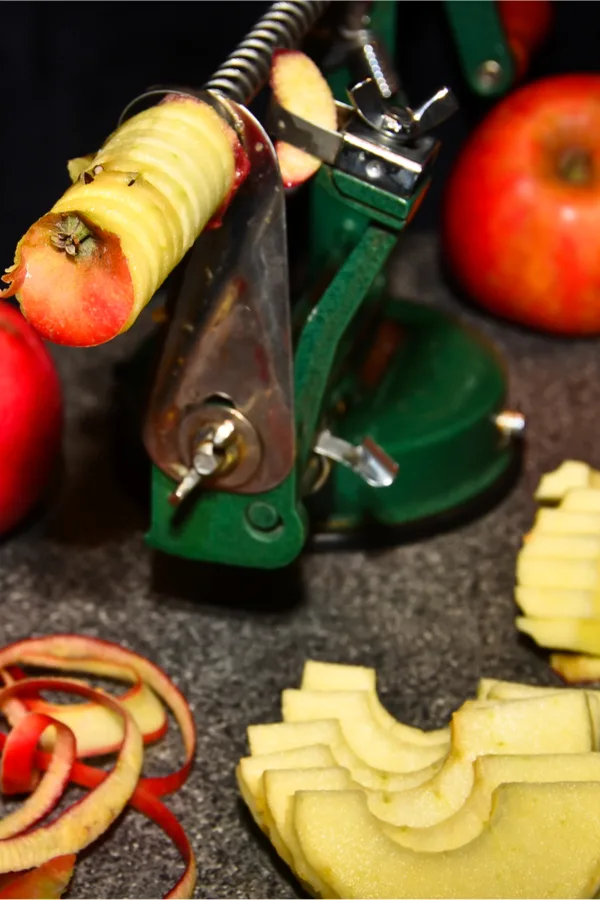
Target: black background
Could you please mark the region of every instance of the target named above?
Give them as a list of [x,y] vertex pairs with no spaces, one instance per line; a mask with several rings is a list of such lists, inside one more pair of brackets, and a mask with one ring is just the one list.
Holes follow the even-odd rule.
[[[243,0],[192,2],[4,2],[0,3],[0,32],[4,42],[0,53],[1,117],[0,163],[0,269],[12,262],[14,244],[35,218],[43,214],[67,186],[65,162],[70,157],[95,150],[112,129],[127,102],[150,85],[164,82],[200,86],[270,4]],[[463,140],[491,103],[472,97],[461,77],[441,3],[431,0],[400,0],[397,66],[411,102],[416,105],[445,83],[456,91],[462,110],[438,132],[444,143],[435,183],[413,226],[424,228],[435,225],[445,177]],[[537,56],[527,78],[568,71],[600,71],[600,9],[598,3],[579,0],[555,0],[554,26],[544,48]]]

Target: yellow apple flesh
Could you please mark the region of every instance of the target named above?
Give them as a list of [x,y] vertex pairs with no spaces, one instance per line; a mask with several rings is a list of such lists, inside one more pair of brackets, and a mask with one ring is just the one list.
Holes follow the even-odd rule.
[[294,824],[301,851],[309,867],[325,879],[341,898],[492,898],[557,898],[594,897],[600,886],[600,782],[545,784],[504,784],[494,793],[490,823],[477,839],[457,849],[435,853],[414,851],[400,846],[387,836],[380,823],[369,811],[364,793],[357,791],[298,792],[294,800]]

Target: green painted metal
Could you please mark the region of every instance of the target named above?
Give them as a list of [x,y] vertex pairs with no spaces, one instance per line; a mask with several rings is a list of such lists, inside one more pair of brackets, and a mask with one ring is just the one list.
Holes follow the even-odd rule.
[[386,489],[371,489],[343,466],[334,466],[326,485],[310,501],[309,510],[317,531],[351,531],[369,519],[387,527],[435,516],[465,504],[490,488],[511,464],[514,449],[506,444],[494,423],[495,414],[502,408],[505,397],[505,369],[494,349],[476,335],[441,312],[419,304],[391,300],[384,306],[383,316],[400,324],[404,339],[378,388],[360,395],[355,372],[350,373],[344,393],[351,401],[334,426],[336,435],[358,444],[367,433],[399,463],[399,474],[394,484]]
[[515,74],[515,67],[512,55],[507,43],[495,0],[444,0],[445,10],[459,57],[464,76],[473,91],[481,96],[494,97],[502,96],[514,84]]
[[[293,561],[302,551],[308,531],[307,515],[302,505],[297,503],[295,471],[278,487],[263,494],[246,496],[206,491],[199,492],[180,518],[175,514],[167,499],[174,485],[158,468],[152,467],[152,522],[145,539],[151,546],[168,554],[189,559],[235,566],[269,569],[284,567]],[[256,506],[263,503],[263,509],[256,515]]]
[[[513,448],[504,445],[493,420],[504,401],[505,381],[501,360],[481,339],[437,310],[388,298],[385,292],[385,263],[427,186],[426,182],[410,200],[393,197],[349,175],[323,167],[311,185],[310,288],[294,305],[294,365],[297,454],[295,468],[279,487],[260,495],[246,496],[200,490],[181,513],[175,513],[167,500],[174,484],[154,467],[152,477],[152,523],[146,540],[154,547],[173,555],[222,564],[269,569],[287,565],[301,553],[310,530],[349,531],[371,520],[387,526],[407,523],[449,510],[481,494],[509,467]],[[357,444],[369,434],[400,464],[400,473],[392,488],[372,489],[346,468],[334,465],[324,487],[309,497],[317,470],[312,452],[316,434],[326,424],[337,435]],[[476,60],[476,26],[484,37],[480,45],[485,59],[498,50],[490,2],[445,2],[454,28],[462,29],[458,46],[468,73]],[[379,323],[390,318],[400,325],[405,338],[379,383],[369,387],[360,378],[361,365],[372,347]],[[375,0],[371,23],[393,57],[395,46],[397,3]],[[344,101],[350,74],[339,70],[329,79],[337,98]]]

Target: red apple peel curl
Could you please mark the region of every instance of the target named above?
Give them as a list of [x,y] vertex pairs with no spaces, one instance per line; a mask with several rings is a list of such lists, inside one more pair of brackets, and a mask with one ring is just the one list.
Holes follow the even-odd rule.
[[[156,822],[176,845],[185,863],[185,871],[166,897],[191,897],[196,879],[196,864],[188,838],[175,816],[158,797],[177,789],[188,776],[196,745],[195,725],[186,701],[165,673],[140,655],[105,641],[71,635],[56,635],[23,641],[0,649],[0,668],[8,686],[0,691],[0,707],[5,713],[8,706],[14,726],[9,735],[0,735],[0,747],[3,751],[0,767],[0,788],[7,793],[30,793],[21,808],[0,822],[0,871],[23,874],[0,876],[0,896],[60,897],[73,873],[77,853],[100,836],[128,804]],[[114,677],[144,685],[148,697],[158,695],[170,708],[181,727],[186,751],[184,765],[176,772],[162,778],[142,778],[143,739],[134,717],[121,700],[77,680],[64,677],[27,678],[19,666],[26,665]],[[79,763],[76,736],[69,726],[39,709],[60,710],[62,705],[45,703],[39,692],[49,690],[70,691],[90,701],[81,705],[89,722],[94,709],[108,710],[120,718],[123,728],[115,766],[109,772]],[[69,781],[89,789],[90,793],[47,825],[38,824],[56,805]],[[38,748],[50,731],[53,735],[51,754]],[[65,705],[61,709],[76,711],[77,707]],[[76,727],[83,721],[74,717]]]

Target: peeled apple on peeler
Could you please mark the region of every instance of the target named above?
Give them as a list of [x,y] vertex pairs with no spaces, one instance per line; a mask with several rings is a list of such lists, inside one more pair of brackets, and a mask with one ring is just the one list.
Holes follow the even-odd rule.
[[[249,161],[236,133],[210,105],[188,94],[170,94],[155,106],[137,114],[120,126],[94,155],[73,159],[68,166],[73,183],[47,214],[32,225],[17,246],[14,263],[1,278],[9,285],[0,296],[16,296],[26,319],[44,338],[59,344],[84,347],[102,344],[127,330],[206,227],[218,225],[223,212],[249,172]],[[270,82],[281,105],[323,127],[336,127],[336,107],[329,86],[314,63],[305,55],[297,51],[275,54]],[[291,187],[305,181],[319,169],[321,161],[280,141],[277,146],[283,183]]]
[[14,264],[2,277],[9,285],[2,295],[16,295],[26,319],[49,341],[74,346],[93,346],[107,341],[128,329],[204,228],[217,218],[248,173],[248,159],[235,132],[210,105],[187,95],[171,94],[157,105],[132,117],[116,130],[93,157],[75,159],[69,167],[74,182],[48,212],[32,225],[17,246]]

